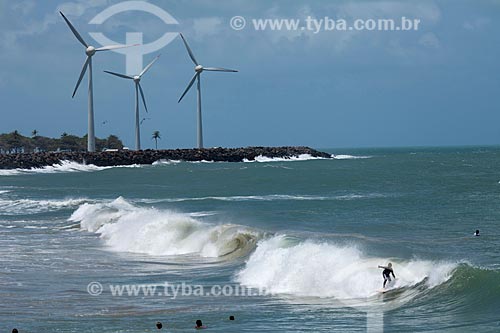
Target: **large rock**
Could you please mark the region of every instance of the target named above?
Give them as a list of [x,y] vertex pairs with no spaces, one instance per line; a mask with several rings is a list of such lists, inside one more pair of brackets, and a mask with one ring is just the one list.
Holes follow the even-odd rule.
[[159,160],[203,161],[230,162],[241,162],[244,160],[255,160],[256,157],[261,156],[272,158],[289,158],[305,154],[315,157],[327,158],[331,158],[330,154],[320,152],[308,147],[249,147],[245,148],[226,148],[192,149],[158,150],[128,151],[127,150],[89,153],[85,152],[35,153],[16,154],[0,155],[0,169],[11,169],[20,168],[24,169],[37,168],[61,163],[63,161],[72,161],[84,164],[93,164],[99,166],[108,166],[142,164],[151,164]]

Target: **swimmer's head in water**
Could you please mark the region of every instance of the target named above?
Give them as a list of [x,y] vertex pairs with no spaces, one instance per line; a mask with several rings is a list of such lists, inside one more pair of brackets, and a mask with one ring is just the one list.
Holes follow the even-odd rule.
[[203,325],[201,320],[196,320],[196,326],[198,327],[202,327]]
[[157,329],[162,329],[162,323],[161,322],[157,322],[156,325]]

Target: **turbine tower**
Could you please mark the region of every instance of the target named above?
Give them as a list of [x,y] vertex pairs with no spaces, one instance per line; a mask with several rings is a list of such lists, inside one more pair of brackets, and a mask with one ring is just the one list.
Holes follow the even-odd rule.
[[159,55],[152,60],[141,72],[140,74],[134,76],[130,76],[122,74],[112,72],[108,71],[103,71],[109,74],[117,76],[123,78],[133,80],[135,85],[135,150],[141,150],[140,137],[140,133],[139,110],[139,92],[140,92],[142,99],[146,112],[148,112],[145,99],[143,90],[140,84],[141,77],[145,74],[158,59],[161,56]]
[[194,69],[195,73],[193,77],[189,83],[187,87],[177,102],[180,103],[180,102],[192,86],[196,79],[197,83],[197,140],[198,148],[203,148],[202,122],[201,103],[201,73],[204,71],[227,72],[237,72],[237,70],[228,69],[222,68],[208,67],[204,67],[198,63],[192,51],[186,41],[181,32],[180,36],[184,44],[191,59],[195,65]]
[[92,64],[92,58],[96,52],[112,50],[127,47],[132,45],[114,45],[97,48],[86,43],[80,34],[62,12],[59,12],[77,39],[85,48],[85,52],[87,57],[72,95],[72,99],[74,97],[83,77],[89,68],[88,83],[88,143],[87,150],[90,152],[95,152],[95,141],[94,118],[93,95],[93,87]]

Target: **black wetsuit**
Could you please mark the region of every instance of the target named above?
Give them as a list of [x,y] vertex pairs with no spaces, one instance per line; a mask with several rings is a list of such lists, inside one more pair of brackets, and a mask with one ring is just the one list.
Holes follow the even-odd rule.
[[392,269],[386,268],[384,266],[384,269],[382,273],[384,279],[384,283],[383,286],[385,287],[387,281],[391,282],[390,274],[392,274],[394,278],[396,278],[395,277],[394,273]]
[[390,280],[390,274],[392,274],[394,276],[393,270],[392,269],[384,268],[383,272],[382,272],[384,279],[388,279],[390,282],[391,278]]

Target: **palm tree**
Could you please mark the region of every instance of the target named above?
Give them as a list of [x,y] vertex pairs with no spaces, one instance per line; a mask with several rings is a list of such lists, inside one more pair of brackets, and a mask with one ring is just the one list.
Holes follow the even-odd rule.
[[152,137],[153,140],[154,138],[155,142],[156,150],[158,150],[157,141],[159,139],[161,139],[160,132],[158,131],[154,131]]
[[31,134],[32,134],[32,138],[36,138],[38,136],[38,132],[35,128],[35,130],[33,130]]

